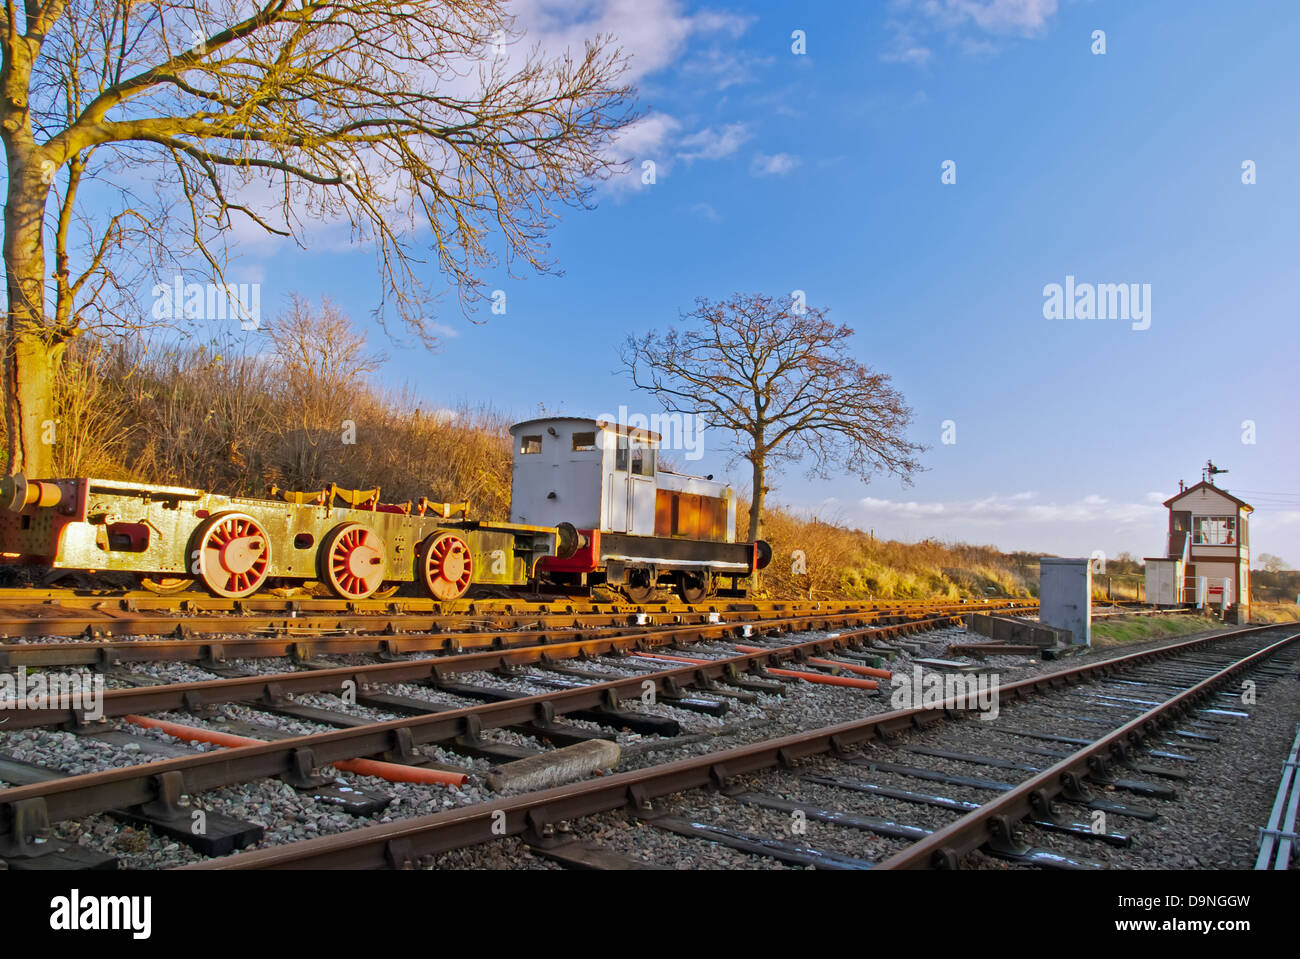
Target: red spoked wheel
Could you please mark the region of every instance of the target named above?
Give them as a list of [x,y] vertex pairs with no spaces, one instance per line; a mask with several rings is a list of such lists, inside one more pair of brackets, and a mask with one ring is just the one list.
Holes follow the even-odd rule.
[[227,598],[242,598],[251,595],[266,581],[271,565],[271,546],[264,530],[252,516],[238,512],[226,512],[211,517],[200,526],[196,534],[193,570],[213,594]]
[[365,599],[376,591],[386,575],[386,553],[383,541],[374,531],[360,524],[348,523],[335,528],[324,540],[319,553],[320,577],[335,594],[346,599]]
[[473,572],[473,560],[469,547],[463,539],[451,533],[440,533],[430,537],[421,543],[418,553],[418,574],[428,594],[439,601],[448,601],[460,598],[470,588]]

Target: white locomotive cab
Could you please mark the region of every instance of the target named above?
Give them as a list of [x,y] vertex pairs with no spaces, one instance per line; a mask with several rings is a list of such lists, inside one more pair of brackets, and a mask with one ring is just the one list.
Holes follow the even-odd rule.
[[525,421],[511,427],[513,469],[512,473],[511,522],[544,526],[572,523],[576,528],[654,537],[658,489],[683,490],[728,499],[727,541],[734,540],[734,498],[725,484],[658,470],[659,433],[593,419],[557,417]]
[[542,526],[555,526],[567,521],[580,529],[599,529],[604,515],[603,464],[606,455],[594,420],[562,417],[527,421],[511,427],[512,457],[511,515],[520,523]]

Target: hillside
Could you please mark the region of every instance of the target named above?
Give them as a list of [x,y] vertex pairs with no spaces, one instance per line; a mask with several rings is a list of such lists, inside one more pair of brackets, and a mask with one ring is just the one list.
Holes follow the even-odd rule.
[[[57,450],[57,472],[63,476],[89,475],[195,487],[247,495],[263,495],[268,484],[296,490],[317,490],[333,482],[353,488],[381,488],[385,500],[471,501],[473,514],[488,519],[508,518],[510,480],[509,415],[482,406],[427,411],[408,393],[375,388],[366,378],[381,359],[366,352],[364,338],[327,303],[318,311],[297,302],[286,318],[266,330],[273,349],[253,356],[214,347],[150,349],[82,340],[70,351],[58,391],[61,437]],[[762,593],[775,597],[866,599],[973,598],[992,596],[1030,596],[1037,593],[1038,555],[1002,552],[995,548],[929,540],[909,544],[875,538],[871,533],[772,506],[766,511],[764,537],[772,544],[775,560],[763,576]],[[1099,599],[1111,584],[1115,598],[1136,598],[1141,566],[1126,556],[1110,564],[1107,577],[1096,578]],[[738,504],[737,528],[747,526],[747,503]]]

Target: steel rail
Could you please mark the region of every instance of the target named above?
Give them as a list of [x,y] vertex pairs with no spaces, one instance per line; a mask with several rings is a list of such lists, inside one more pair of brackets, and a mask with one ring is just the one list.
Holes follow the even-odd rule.
[[[90,638],[172,634],[178,631],[198,634],[268,632],[282,633],[333,632],[388,633],[410,631],[442,631],[453,627],[471,628],[477,618],[481,625],[516,626],[540,622],[558,627],[577,625],[625,625],[641,616],[674,616],[704,621],[716,618],[738,619],[763,613],[758,609],[636,611],[542,613],[523,609],[506,613],[472,612],[433,614],[396,612],[301,616],[231,614],[195,616],[122,614],[110,613],[45,616],[35,615],[0,617],[0,637],[74,636],[86,633]],[[907,609],[883,609],[873,604],[829,604],[807,612],[873,612],[883,615],[902,615],[912,611],[960,609],[964,612],[1017,609],[1027,611],[1037,608],[1037,603],[1008,600],[976,607],[953,604],[923,604]]]
[[1103,774],[1111,759],[1120,759],[1172,720],[1183,715],[1234,676],[1300,639],[1299,632],[1242,658],[1138,716],[987,803],[882,862],[877,869],[956,868],[962,856],[989,843],[1014,844],[1014,825],[1031,814],[1050,818],[1052,801],[1061,795],[1082,798],[1085,794],[1084,779],[1090,774]]
[[[392,655],[416,652],[456,653],[469,650],[506,648],[523,636],[526,644],[626,634],[658,626],[717,623],[722,622],[757,624],[773,621],[761,618],[761,613],[733,611],[718,613],[685,613],[645,614],[643,623],[618,617],[590,621],[570,616],[555,617],[559,622],[547,628],[538,617],[521,617],[515,629],[494,629],[480,622],[454,621],[462,629],[423,631],[424,620],[386,620],[382,629],[373,617],[366,622],[374,628],[344,635],[320,635],[302,631],[308,622],[293,619],[294,626],[275,635],[212,640],[187,637],[158,640],[134,639],[52,643],[0,643],[0,668],[89,665],[101,668],[124,662],[191,661],[283,656],[305,657],[322,654],[369,654]],[[905,621],[948,610],[942,606],[932,609],[921,608],[905,611],[834,607],[818,613],[808,612],[795,615],[808,621],[847,622]],[[1002,606],[1004,613],[1032,612],[1032,605]]]
[[1279,785],[1267,824],[1259,829],[1259,849],[1254,869],[1286,871],[1289,867],[1293,848],[1296,846],[1297,816],[1300,811],[1300,723],[1296,728],[1296,736],[1284,763]]
[[[648,680],[662,693],[680,685],[730,678],[745,670],[810,654],[822,654],[854,644],[861,638],[903,634],[955,618],[943,615],[926,624],[913,623],[858,630],[760,652],[614,679],[598,684],[436,712],[275,741],[262,745],[230,748],[0,790],[0,839],[10,834],[16,821],[58,821],[154,801],[172,786],[187,794],[273,776],[307,778],[312,770],[338,760],[372,756],[409,757],[415,745],[450,740],[462,735],[478,736],[483,729],[530,723],[548,723],[558,716],[591,709],[616,708],[621,698],[640,698]],[[258,687],[272,696],[287,691],[290,680],[308,683],[322,672],[338,673],[327,680],[334,685],[368,667],[349,667],[335,671],[311,671],[282,678],[277,691],[265,676],[236,681],[244,691]],[[439,668],[469,669],[457,658],[380,665],[406,668],[385,675],[436,677]],[[494,653],[496,664],[543,661],[562,652],[556,645]],[[665,631],[665,645],[673,636],[706,629],[713,639],[741,629],[735,625],[724,624]],[[591,644],[572,644],[598,653],[645,641],[639,637],[599,641],[605,648],[592,650]],[[146,687],[138,691],[163,695],[158,708],[168,708],[170,687]],[[190,700],[197,707],[203,700],[199,697]]]
[[[699,624],[663,629],[641,630],[594,638],[575,638],[571,632],[564,634],[566,641],[540,643],[532,639],[525,644],[447,656],[179,683],[108,690],[102,696],[103,719],[136,713],[192,709],[219,704],[252,700],[277,701],[294,694],[339,690],[350,680],[358,690],[365,685],[441,681],[459,673],[573,658],[729,638],[738,633],[774,634],[817,630],[847,625],[841,615],[764,620],[740,624]],[[68,706],[34,708],[15,702],[0,706],[0,728],[11,730],[61,725],[85,727],[85,710]],[[895,625],[893,629],[930,628],[951,622],[954,616],[941,616]],[[882,638],[898,634],[886,626],[837,636],[836,638],[869,635]]]
[[[724,785],[727,779],[822,753],[842,753],[854,746],[967,713],[953,697],[936,707],[905,709],[656,766],[386,824],[371,825],[335,834],[201,862],[180,869],[412,868],[420,857],[528,832],[539,835],[548,824],[626,807],[648,810],[655,798],[690,789]],[[1002,687],[999,694],[1022,698],[1036,693],[1110,674],[1226,640],[1281,627],[1270,624],[1182,642],[1030,677]]]
[[58,588],[17,587],[0,589],[0,611],[10,606],[57,605],[69,608],[113,608],[123,612],[183,609],[188,612],[249,611],[280,612],[391,612],[395,606],[406,612],[484,614],[528,608],[555,607],[563,611],[620,612],[663,612],[741,610],[763,607],[788,612],[829,607],[870,605],[882,609],[902,609],[943,604],[975,607],[1004,600],[846,600],[765,599],[716,596],[691,605],[677,600],[634,603],[624,598],[601,600],[587,597],[528,594],[505,598],[465,598],[444,602],[427,597],[398,595],[384,598],[350,599],[309,596],[278,596],[262,593],[240,599],[228,599],[197,592],[163,595],[145,591],[93,590]]

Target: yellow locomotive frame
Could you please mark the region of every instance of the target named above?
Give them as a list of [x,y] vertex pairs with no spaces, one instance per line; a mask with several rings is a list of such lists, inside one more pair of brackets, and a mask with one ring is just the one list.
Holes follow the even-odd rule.
[[438,600],[459,599],[474,583],[521,587],[535,578],[537,562],[556,553],[562,534],[555,528],[468,520],[468,504],[386,504],[379,501],[379,490],[355,491],[332,486],[319,492],[297,493],[270,489],[275,499],[235,497],[195,489],[88,478],[27,481],[21,474],[0,479],[0,560],[60,569],[134,572],[155,591],[183,590],[196,580],[217,595],[235,599],[248,596],[272,581],[317,581],[341,598],[362,599],[401,583],[420,582],[425,593]]

